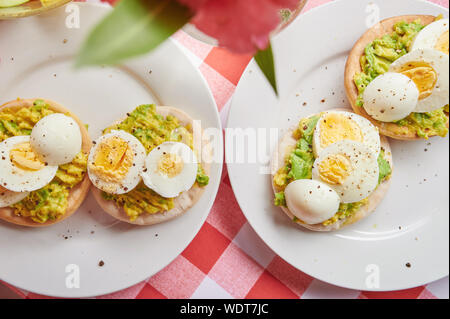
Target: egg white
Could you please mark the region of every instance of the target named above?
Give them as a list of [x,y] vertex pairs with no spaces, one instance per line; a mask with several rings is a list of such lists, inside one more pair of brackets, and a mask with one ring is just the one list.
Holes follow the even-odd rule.
[[48,165],[37,171],[24,170],[14,165],[10,158],[10,152],[16,145],[30,142],[30,136],[15,136],[17,137],[12,137],[0,143],[0,185],[5,188],[14,192],[31,192],[42,188],[51,182],[55,176],[59,166],[54,166]]
[[421,49],[435,49],[436,46],[439,39],[443,34],[449,30],[449,19],[442,19],[432,23],[428,25],[419,32],[415,38],[410,48],[410,51]]
[[449,104],[449,56],[439,51],[432,49],[419,49],[411,52],[401,57],[392,63],[388,72],[400,72],[401,67],[411,62],[425,62],[431,65],[436,72],[438,79],[431,95],[423,99],[419,100],[415,109],[414,112],[422,113],[434,111]]
[[302,179],[291,182],[286,188],[285,193],[286,203],[289,211],[306,224],[312,225],[321,223],[333,217],[338,211],[340,204],[340,197],[334,190],[324,183],[314,180]]
[[17,203],[21,201],[29,195],[29,192],[14,192],[0,187],[0,208],[8,207]]
[[337,192],[343,203],[351,203],[358,202],[366,198],[378,187],[379,173],[378,156],[368,147],[362,143],[345,140],[333,144],[324,149],[314,163],[312,174],[312,179],[324,182],[319,174],[319,164],[331,155],[343,154],[351,161],[351,171],[348,177],[343,181],[342,185],[336,185],[325,183]]
[[31,145],[34,151],[38,154],[42,161],[47,163],[50,165],[56,165],[58,166],[72,162],[81,150],[82,144],[82,137],[80,129],[76,121],[70,117],[60,113],[55,113],[42,118],[33,128],[31,134]]
[[[346,116],[352,120],[357,124],[361,131],[363,138],[363,143],[368,147],[375,153],[378,155],[380,153],[381,145],[380,138],[378,130],[370,121],[363,117],[353,113],[344,111],[330,111],[324,113],[319,120],[317,124],[314,132],[313,141],[313,149],[315,157],[318,157],[324,149],[321,145],[321,130],[320,125],[326,116],[326,115],[334,113],[338,114],[342,114]],[[339,142],[337,140],[333,142]]]
[[[147,157],[145,161],[145,169],[141,174],[145,185],[163,197],[168,198],[175,198],[183,192],[187,191],[192,188],[196,180],[198,169],[198,160],[195,154],[190,147],[183,143],[175,142],[165,142],[152,150]],[[160,171],[158,168],[158,163],[164,154],[177,154],[183,163],[183,169],[179,174],[173,177],[168,176]]]
[[[94,186],[107,193],[112,194],[116,194],[118,195],[127,193],[133,190],[141,181],[140,171],[143,169],[146,155],[146,150],[140,141],[132,135],[124,131],[113,130],[109,133],[102,136],[96,140],[90,152],[88,159],[88,174],[90,179]],[[133,159],[133,163],[123,180],[117,183],[104,180],[93,171],[90,164],[94,163],[95,158],[99,145],[111,137],[117,137],[128,143],[133,152],[134,157]]]
[[366,88],[363,95],[364,102],[363,106],[367,113],[373,118],[379,121],[386,122],[393,122],[403,119],[416,109],[419,98],[419,91],[415,83],[407,76],[400,73],[388,72],[375,78]]

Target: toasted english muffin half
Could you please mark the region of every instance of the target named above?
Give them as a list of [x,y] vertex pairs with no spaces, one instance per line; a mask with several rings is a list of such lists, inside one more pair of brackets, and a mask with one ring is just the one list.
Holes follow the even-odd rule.
[[[198,202],[204,192],[206,187],[199,187],[196,182],[190,190],[182,193],[174,199],[174,206],[171,210],[153,214],[143,213],[135,220],[131,221],[124,209],[113,201],[103,198],[101,190],[92,186],[92,191],[95,198],[103,210],[113,217],[121,221],[132,224],[142,226],[152,225],[162,223],[168,221],[184,214]],[[190,133],[195,133],[194,140],[194,150],[200,155],[203,170],[207,176],[210,172],[212,151],[210,141],[205,138],[201,132],[192,132]],[[166,117],[170,115],[176,117],[179,121],[180,125],[194,127],[194,120],[185,112],[173,107],[163,106],[156,106],[156,112],[160,115]],[[198,144],[201,140],[201,145]]]
[[[46,227],[61,222],[74,214],[83,202],[89,191],[91,184],[87,171],[82,181],[70,190],[66,212],[61,218],[54,220],[49,220],[44,223],[39,223],[34,221],[30,218],[16,215],[13,208],[8,207],[4,208],[0,208],[0,219],[18,225],[32,227]],[[38,98],[36,99],[19,99],[8,102],[0,106],[0,112],[6,109],[19,110],[25,107],[32,107],[34,102],[37,100],[41,100],[48,104],[51,110],[57,113],[63,113],[73,118],[77,123],[79,125],[82,136],[82,151],[88,154],[93,144],[86,127],[77,116],[61,105],[53,101],[45,99]]]
[[[436,17],[429,15],[403,15],[386,19],[373,26],[366,32],[362,36],[356,43],[352,49],[348,57],[345,68],[344,81],[347,96],[355,113],[365,117],[378,127],[381,134],[399,140],[421,140],[422,138],[418,136],[416,132],[405,127],[400,126],[394,123],[377,121],[368,114],[363,107],[356,105],[358,94],[358,90],[354,81],[354,76],[358,73],[362,71],[361,67],[360,60],[364,53],[365,47],[376,39],[382,37],[387,34],[394,32],[394,24],[404,21],[410,23],[419,19],[423,25],[427,25],[435,21]],[[447,127],[450,125],[447,120]],[[429,137],[436,136],[430,134]],[[447,113],[447,118],[450,116]]]
[[[339,220],[331,225],[315,224],[312,225],[306,224],[300,221],[294,221],[294,215],[287,207],[281,206],[282,211],[294,222],[303,227],[313,231],[323,232],[334,231],[355,223],[371,214],[379,205],[388,192],[391,182],[391,178],[383,181],[378,187],[368,198],[368,203],[360,208],[355,214],[345,219]],[[283,191],[273,183],[275,175],[285,164],[286,157],[294,150],[298,141],[294,137],[294,133],[297,128],[297,124],[289,129],[281,139],[271,161],[272,179],[272,186],[274,194]],[[393,171],[394,168],[392,154],[389,142],[387,138],[383,136],[380,136],[381,142],[381,146],[385,151],[385,158],[389,163]],[[340,108],[329,110],[330,111],[344,111],[351,112],[351,109]]]

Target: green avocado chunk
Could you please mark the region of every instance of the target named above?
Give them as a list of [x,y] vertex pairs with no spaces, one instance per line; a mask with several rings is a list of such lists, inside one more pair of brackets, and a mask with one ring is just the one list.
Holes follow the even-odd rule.
[[315,127],[317,123],[321,116],[316,116],[303,121],[301,121],[297,132],[298,135],[301,136],[297,143],[296,147],[294,151],[290,156],[290,170],[288,174],[288,178],[292,180],[306,179],[311,178],[312,174],[312,168],[315,159],[313,154],[312,143],[313,135]]
[[209,176],[207,176],[204,172],[203,168],[199,166],[198,172],[196,180],[197,182],[200,187],[204,187],[208,185],[210,180]]
[[378,158],[379,172],[379,182],[377,183],[381,184],[381,182],[387,178],[392,174],[392,170],[391,166],[387,160],[385,158],[385,150],[382,148],[380,152],[380,154]]

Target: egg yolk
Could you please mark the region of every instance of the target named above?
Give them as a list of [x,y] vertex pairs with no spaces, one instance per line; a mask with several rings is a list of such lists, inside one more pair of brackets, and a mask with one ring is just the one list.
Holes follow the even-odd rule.
[[94,158],[94,162],[90,164],[90,169],[103,180],[109,182],[121,182],[126,176],[133,163],[134,158],[132,149],[129,147],[128,143],[119,137],[114,136],[105,140],[99,145]]
[[350,174],[352,169],[351,163],[350,159],[346,156],[342,154],[336,154],[328,157],[319,164],[318,169],[320,178],[325,182],[332,185],[341,185]]
[[435,46],[435,49],[440,51],[448,55],[449,55],[449,32],[448,30],[442,34],[438,39]]
[[436,84],[438,79],[437,73],[431,65],[425,62],[410,62],[402,66],[399,72],[409,77],[416,85],[420,93],[419,100],[424,99],[431,95]]
[[347,115],[341,114],[330,114],[322,118],[320,125],[320,138],[321,146],[324,148],[332,144],[342,140],[350,140],[359,142],[363,142],[363,136],[360,128],[358,124]]
[[169,176],[167,177],[172,178],[180,174],[184,167],[184,163],[181,157],[176,154],[168,153],[162,155],[158,163],[158,171],[164,175]]
[[27,143],[22,143],[15,146],[10,152],[10,159],[13,164],[18,167],[24,170],[33,171],[37,171],[44,168],[45,164],[39,159],[36,153],[32,149],[30,143],[26,142]]

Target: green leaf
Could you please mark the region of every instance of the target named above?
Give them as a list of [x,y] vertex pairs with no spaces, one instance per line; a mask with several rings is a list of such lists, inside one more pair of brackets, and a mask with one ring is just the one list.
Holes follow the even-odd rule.
[[81,50],[77,58],[76,65],[79,66],[108,64],[109,65],[116,64],[125,59],[137,56],[148,52],[154,49],[187,23],[191,17],[191,11],[186,7],[181,5],[175,0],[121,0],[112,12],[94,28],[88,37]]
[[271,44],[269,44],[268,48],[262,51],[258,51],[254,58],[257,63],[267,79],[273,88],[276,94],[278,95],[275,70],[274,62],[274,58]]

